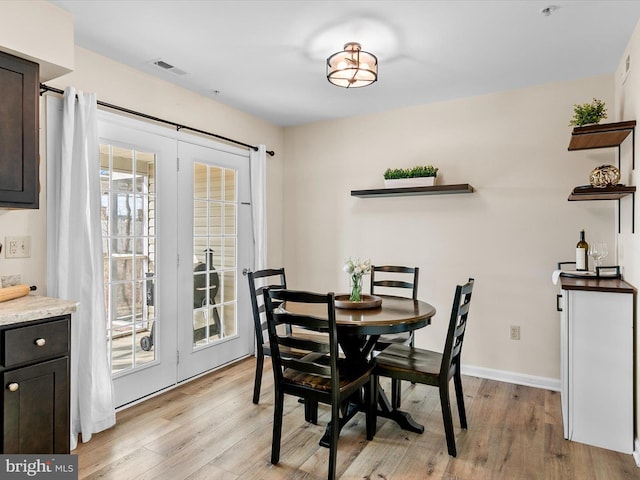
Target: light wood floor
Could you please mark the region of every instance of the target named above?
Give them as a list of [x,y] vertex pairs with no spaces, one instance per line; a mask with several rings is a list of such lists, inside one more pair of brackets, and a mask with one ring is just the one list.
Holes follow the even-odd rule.
[[[317,445],[329,415],[327,407],[320,407],[319,425],[305,424],[303,406],[291,397],[286,399],[281,459],[277,466],[269,464],[273,407],[270,361],[265,362],[261,403],[255,406],[251,401],[255,360],[249,359],[120,412],[114,428],[96,435],[73,452],[79,456],[79,479],[145,480],[279,480],[326,479],[328,450]],[[631,456],[563,440],[559,393],[471,377],[463,377],[469,429],[462,431],[454,414],[458,457],[452,458],[447,455],[437,389],[403,382],[403,407],[426,427],[423,435],[406,432],[389,420],[379,419],[374,441],[365,441],[364,414],[357,414],[341,433],[338,457],[338,478],[345,480],[416,480],[421,479],[466,480],[500,479],[565,480],[603,480],[640,479],[640,472]]]

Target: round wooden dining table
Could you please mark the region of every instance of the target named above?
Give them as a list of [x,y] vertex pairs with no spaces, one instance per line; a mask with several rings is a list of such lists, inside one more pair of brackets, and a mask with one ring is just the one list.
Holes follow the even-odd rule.
[[[338,333],[338,340],[347,360],[351,362],[369,362],[374,347],[380,335],[412,331],[431,324],[431,319],[436,313],[436,308],[424,301],[401,297],[385,295],[378,295],[382,301],[380,305],[374,308],[335,308]],[[393,408],[383,390],[378,385],[378,416],[392,419],[404,429],[421,434],[425,427],[416,423],[408,413]],[[326,306],[321,305],[288,303],[282,306],[289,312],[316,316],[321,318],[326,316]],[[358,409],[354,407],[355,411],[345,415],[344,424],[351,418]],[[328,445],[328,432],[320,443]]]

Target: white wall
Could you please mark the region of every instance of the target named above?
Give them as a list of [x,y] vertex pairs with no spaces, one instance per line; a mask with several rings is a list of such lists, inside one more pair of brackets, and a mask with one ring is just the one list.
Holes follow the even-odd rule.
[[[284,256],[290,286],[304,289],[347,292],[348,278],[340,269],[346,256],[370,258],[373,263],[417,265],[421,268],[420,298],[435,305],[438,311],[432,325],[417,332],[417,345],[441,350],[455,286],[474,276],[476,285],[463,358],[464,364],[559,380],[559,320],[555,300],[559,288],[551,284],[551,273],[558,261],[574,259],[579,230],[585,228],[588,241],[601,240],[613,244],[614,202],[567,202],[572,187],[589,183],[588,175],[595,166],[613,161],[613,151],[568,152],[572,104],[590,101],[594,96],[613,104],[613,75],[598,77],[428,105],[286,129],[285,137]],[[471,183],[478,191],[472,194],[362,199],[350,196],[351,189],[382,188],[385,168],[413,166],[430,163],[440,168],[439,184]],[[509,325],[521,325],[521,341],[509,340]]]
[[[615,74],[615,94],[616,120],[640,120],[640,23],[638,23],[620,62]],[[635,234],[631,234],[628,229],[618,236],[618,244],[620,263],[623,267],[625,279],[637,288],[640,288],[640,226],[638,212],[640,198],[636,193],[636,201]],[[623,166],[622,183],[638,186],[640,178],[640,152],[637,126],[636,131],[635,170],[631,170],[630,165],[631,153],[630,140],[625,141],[622,152]],[[635,351],[636,379],[636,439],[640,428],[640,419],[637,414],[640,410],[640,358],[640,352],[637,346]],[[636,318],[635,329],[636,345],[639,345],[640,335],[638,331]],[[626,62],[628,56],[631,60],[631,67],[627,75]]]

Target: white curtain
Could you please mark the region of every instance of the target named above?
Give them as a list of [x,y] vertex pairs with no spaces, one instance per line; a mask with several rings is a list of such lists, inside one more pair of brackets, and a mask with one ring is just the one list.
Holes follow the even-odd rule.
[[[47,216],[48,228],[47,289],[50,296],[79,301],[79,307],[72,317],[71,354],[71,450],[77,446],[79,433],[84,443],[93,435],[115,424],[113,387],[106,346],[106,319],[104,296],[99,164],[99,148],[97,122],[97,103],[95,94],[86,94],[69,87],[64,92],[61,127],[48,128],[48,149]],[[48,118],[55,117],[56,112],[48,113]]]
[[259,145],[258,150],[251,150],[250,155],[250,169],[251,199],[254,251],[253,271],[257,271],[266,268],[267,236],[266,225],[266,145]]

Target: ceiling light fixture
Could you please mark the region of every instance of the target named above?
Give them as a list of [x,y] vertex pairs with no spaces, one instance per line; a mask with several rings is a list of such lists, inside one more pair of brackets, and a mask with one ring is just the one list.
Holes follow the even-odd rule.
[[351,42],[344,45],[344,50],[331,55],[327,60],[327,77],[328,81],[337,86],[348,88],[355,88],[367,86],[377,81],[378,73],[378,61],[375,55],[361,50],[361,45],[356,42]]

